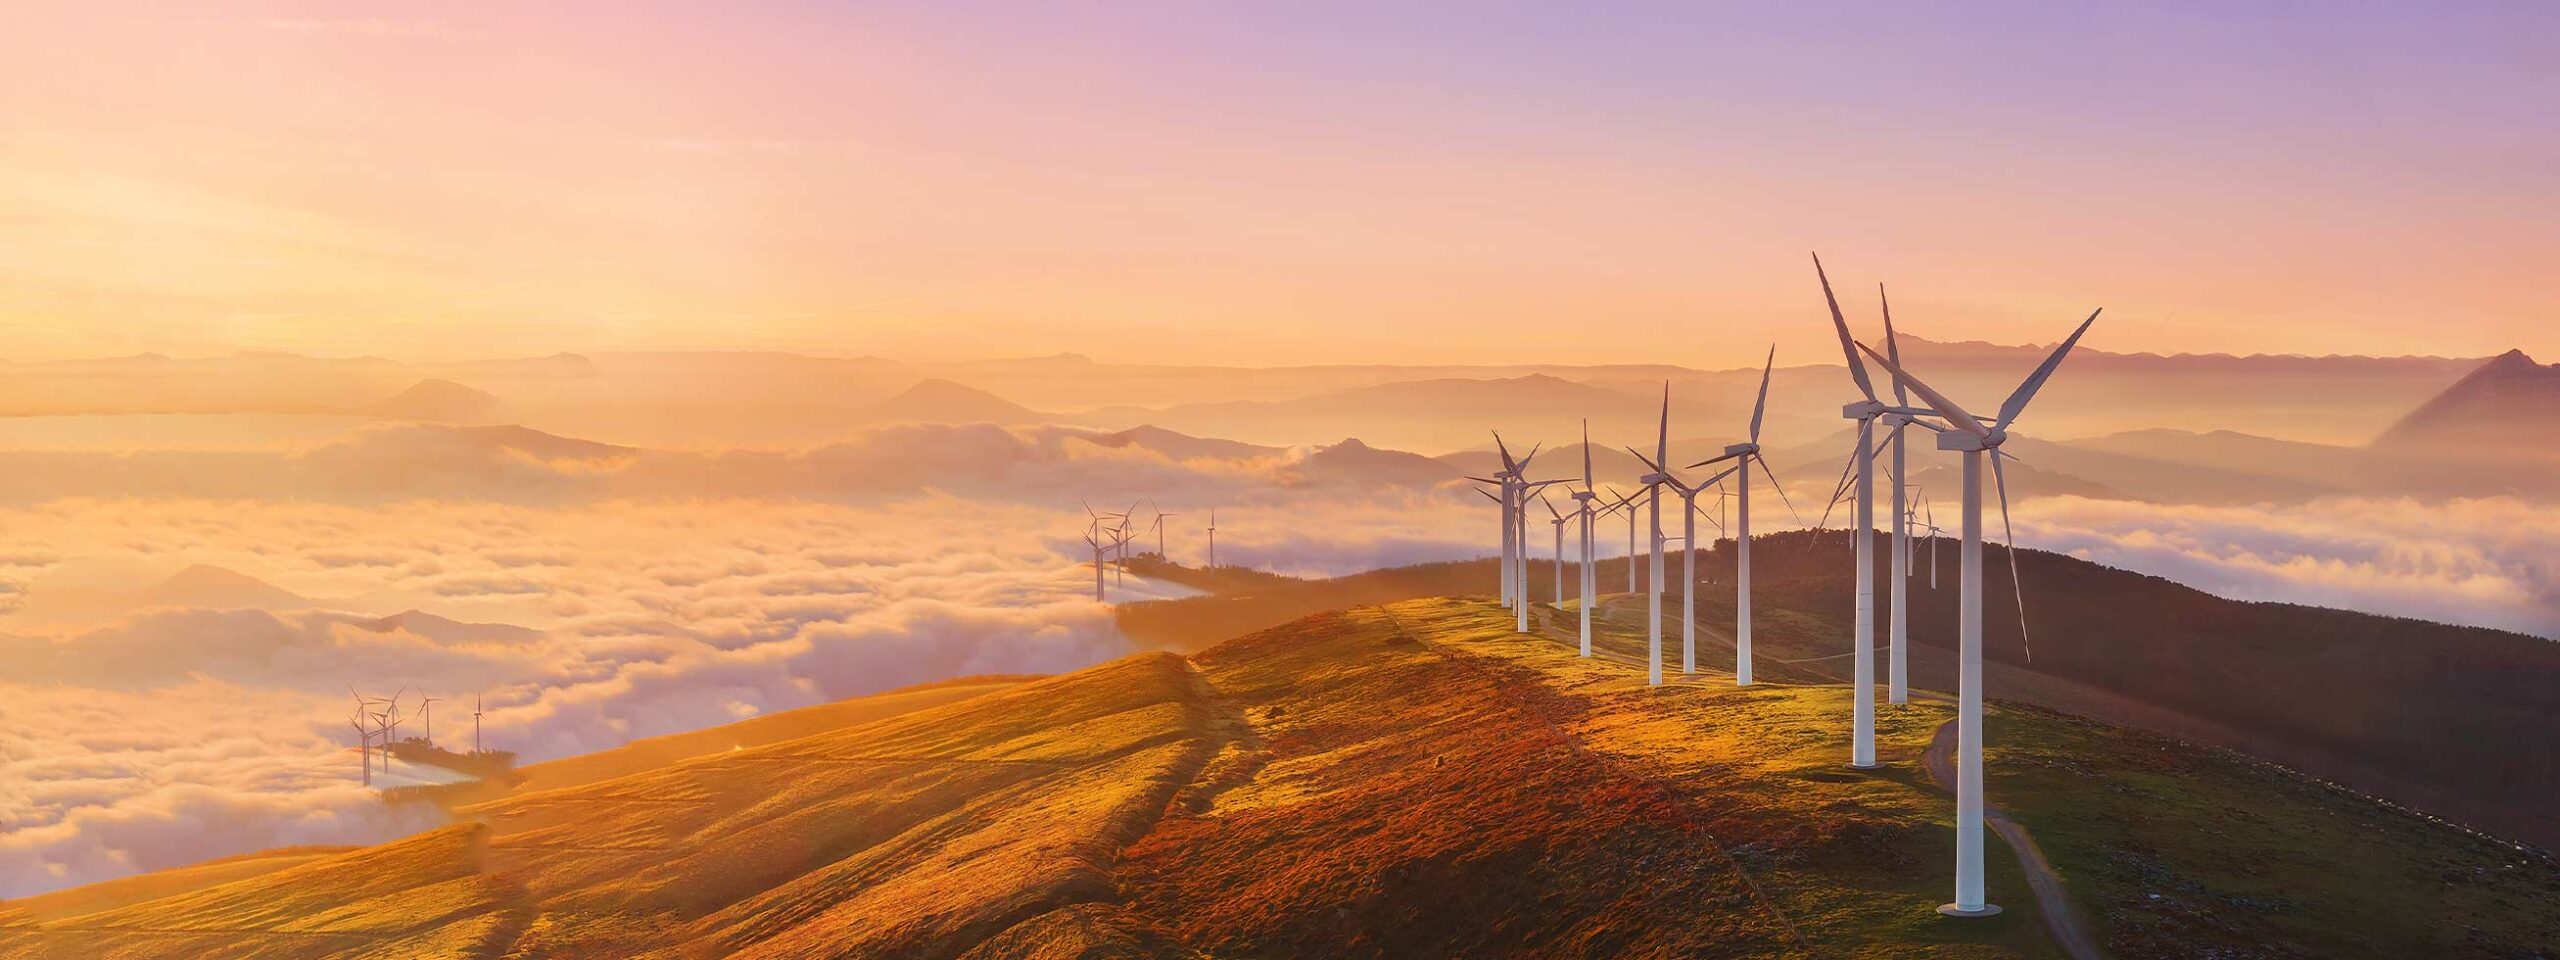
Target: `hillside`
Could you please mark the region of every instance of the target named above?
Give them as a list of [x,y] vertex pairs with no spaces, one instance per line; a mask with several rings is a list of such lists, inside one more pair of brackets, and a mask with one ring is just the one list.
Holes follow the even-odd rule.
[[[2560,644],[2525,635],[2330,609],[2225,600],[2170,581],[2030,549],[2019,552],[2035,640],[2035,660],[2026,659],[2001,547],[1986,546],[1985,644],[1995,694],[2249,753],[2424,810],[2544,846],[2560,846],[2560,811],[2546,800],[2560,785],[2560,752],[2508,748],[2543,737],[2551,688],[2560,682]],[[1235,594],[1122,605],[1121,629],[1144,642],[1185,650],[1328,608],[1442,595],[1486,595],[1494,588],[1493,560],[1379,570],[1334,580],[1298,581]],[[1802,533],[1782,533],[1755,540],[1755,643],[1767,659],[1804,660],[1767,675],[1817,682],[1845,680],[1852,584],[1847,535],[1835,531],[1815,545]],[[1954,544],[1942,541],[1943,589],[1931,592],[1921,576],[1911,590],[1914,684],[1951,689],[1955,612]],[[1730,665],[1732,543],[1724,540],[1698,560],[1702,657]],[[1600,589],[1614,594],[1626,584],[1626,561],[1605,559],[1598,567]],[[1552,567],[1534,559],[1529,577],[1532,599],[1549,599]],[[1618,595],[1616,603],[1642,609],[1642,595]],[[1878,550],[1879,584],[1887,579],[1885,550]],[[1677,610],[1676,574],[1667,609]]]
[[[1625,662],[1627,635],[1611,633],[1607,659],[1579,660],[1556,638],[1510,634],[1507,616],[1484,602],[1429,600],[1320,615],[1184,657],[1153,653],[840,730],[468,808],[469,821],[378,847],[338,853],[213,887],[48,922],[0,909],[0,957],[809,957],[1602,956],[2053,957],[2044,912],[2009,852],[1993,846],[1990,895],[2009,912],[1990,921],[1945,921],[1931,912],[1948,884],[1948,802],[1920,768],[1949,710],[1930,702],[1884,713],[1884,771],[1862,775],[1842,769],[1842,690],[1769,684],[1742,690],[1712,678],[1651,690]],[[2032,833],[2068,887],[2051,905],[2081,918],[2114,956],[2501,957],[2548,949],[2560,922],[2560,867],[2484,839],[2240,758],[2022,707],[1994,705],[1989,793]]]

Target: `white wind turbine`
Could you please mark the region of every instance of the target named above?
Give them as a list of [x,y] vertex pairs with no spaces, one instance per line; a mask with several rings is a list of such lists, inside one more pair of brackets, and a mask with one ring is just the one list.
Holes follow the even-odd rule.
[[[1661,599],[1664,586],[1662,562],[1664,539],[1660,515],[1661,488],[1669,477],[1657,464],[1667,458],[1668,380],[1664,385],[1660,419],[1658,423],[1657,456],[1648,460],[1637,452],[1638,458],[1653,467],[1652,471],[1638,478],[1638,493],[1646,497],[1651,555],[1648,577],[1648,667],[1649,685],[1661,685],[1663,678],[1662,621]],[[1631,544],[1630,564],[1634,563]]]
[[1688,466],[1693,469],[1728,460],[1738,460],[1734,473],[1736,481],[1734,534],[1736,541],[1736,685],[1753,684],[1751,580],[1750,476],[1749,467],[1756,461],[1776,492],[1792,513],[1793,509],[1782,487],[1766,463],[1758,441],[1774,359],[1774,344],[1764,364],[1764,371],[1745,442],[1728,446],[1723,454]]
[[[1895,705],[1908,703],[1908,667],[1909,625],[1907,582],[1910,575],[1911,548],[1908,525],[1896,524],[1893,538],[1894,554],[1888,604],[1888,641],[1887,700]],[[1907,388],[1899,379],[1893,381],[1897,405],[1880,419],[1889,430],[1885,439],[1891,451],[1892,509],[1897,517],[1910,511],[1913,491],[1908,485],[1906,429],[1915,425],[1934,432],[1943,428],[1918,418],[1921,411],[1911,408]],[[1885,332],[1886,359],[1899,365],[1898,341],[1883,285],[1879,283],[1879,297]]]
[[1216,528],[1215,508],[1211,507],[1209,513],[1209,521],[1206,528],[1208,552],[1208,569],[1214,571],[1217,567],[1215,548],[1215,536]]
[[[2008,509],[1999,447],[2008,438],[2007,429],[2098,316],[2095,310],[2004,402],[1995,421],[1987,425],[1871,348],[1859,343],[1858,348],[1925,400],[1951,427],[1938,435],[1938,448],[1962,452],[1962,538],[1960,551],[1959,686],[1955,899],[1937,910],[1949,916],[1975,917],[1996,914],[2000,908],[1985,903],[1983,890],[1982,629],[1982,509],[1981,466],[1988,452],[2006,529]],[[2026,634],[2022,587],[2017,586],[2014,544],[2008,551],[2014,587],[2019,591],[2022,641]]]
[[[1566,481],[1559,479],[1540,481],[1514,481],[1517,492],[1515,508],[1519,513],[1513,517],[1512,528],[1517,539],[1515,554],[1517,558],[1514,609],[1516,621],[1515,632],[1528,633],[1530,606],[1528,583],[1527,506],[1530,494],[1536,493],[1543,499],[1543,488]],[[1524,471],[1529,461],[1524,459],[1521,464]]]
[[424,739],[427,746],[434,747],[432,736],[432,704],[446,699],[425,696],[422,692],[423,723]]
[[482,740],[482,699],[480,695],[475,694],[474,710],[473,714],[474,724],[474,755],[484,753],[484,748]]
[[1542,492],[1539,500],[1553,515],[1554,549],[1552,568],[1553,578],[1552,602],[1559,609],[1564,598],[1563,581],[1564,561],[1564,529],[1567,519]]
[[1853,724],[1851,768],[1872,770],[1876,765],[1874,726],[1874,603],[1873,532],[1874,527],[1873,464],[1875,421],[1889,409],[1875,393],[1817,254],[1813,259],[1849,372],[1863,399],[1842,407],[1842,416],[1856,422],[1856,442],[1849,469],[1855,484],[1853,555],[1855,586],[1853,616]]
[[1594,556],[1596,545],[1593,533],[1593,504],[1597,496],[1593,480],[1587,417],[1583,423],[1583,451],[1584,469],[1581,488],[1571,495],[1577,504],[1577,515],[1580,519],[1580,555],[1579,582],[1581,601],[1579,613],[1580,655],[1587,658],[1592,655],[1591,619],[1596,590]]
[[1507,610],[1514,605],[1519,577],[1516,561],[1519,542],[1515,497],[1516,489],[1528,464],[1528,459],[1533,459],[1537,451],[1534,446],[1528,457],[1515,461],[1497,432],[1492,432],[1503,467],[1490,478],[1468,477],[1478,482],[1496,484],[1501,490],[1496,502],[1501,513],[1500,530],[1502,549],[1499,573],[1501,583],[1498,592],[1500,601]]
[[1171,563],[1165,544],[1165,520],[1180,515],[1176,513],[1168,513],[1163,511],[1150,499],[1147,503],[1150,510],[1154,512],[1153,529],[1158,539],[1158,557],[1160,562]]

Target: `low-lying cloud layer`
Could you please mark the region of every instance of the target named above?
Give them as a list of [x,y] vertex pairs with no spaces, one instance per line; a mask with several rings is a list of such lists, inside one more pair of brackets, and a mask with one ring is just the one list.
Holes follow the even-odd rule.
[[2560,515],[2514,498],[2467,499],[2433,503],[2404,499],[2334,498],[2287,506],[2181,507],[2066,497],[2028,501],[2016,509],[2019,543],[2172,579],[2224,597],[2328,606],[2560,637],[2560,548]]
[[[134,599],[137,586],[193,564],[246,574],[319,602],[322,609],[145,608],[87,625],[0,619],[0,732],[0,896],[12,896],[280,844],[376,841],[428,825],[421,812],[384,810],[357,783],[348,687],[382,694],[405,684],[449,698],[434,715],[440,743],[468,744],[470,697],[486,696],[488,743],[536,761],[953,675],[1066,671],[1130,652],[1106,605],[1094,603],[1076,484],[1090,482],[1126,507],[1127,483],[1060,460],[1061,477],[1024,485],[1018,500],[924,492],[859,503],[780,498],[622,499],[539,505],[423,499],[381,504],[185,499],[57,500],[0,514],[0,600],[35,608],[64,593]],[[1200,562],[1208,490],[1220,490],[1220,560],[1297,573],[1329,573],[1476,553],[1482,521],[1455,490],[1340,491],[1292,486],[1228,463],[1193,469],[1161,464],[1166,546],[1180,560]],[[1115,601],[1186,592],[1132,579]]]

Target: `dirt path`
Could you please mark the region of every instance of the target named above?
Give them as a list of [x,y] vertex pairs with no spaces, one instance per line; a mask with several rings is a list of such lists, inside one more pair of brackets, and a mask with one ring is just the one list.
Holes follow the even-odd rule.
[[[2011,848],[2036,900],[2049,935],[2068,954],[2076,960],[2102,960],[2105,956],[2068,894],[2066,886],[2026,829],[2008,817],[1996,805],[1984,804],[1985,823]],[[1925,755],[1925,769],[1933,782],[1952,793],[1955,780],[1954,758],[1957,723],[1951,719],[1939,726]]]
[[[2103,960],[2106,956],[2068,894],[2067,887],[2027,830],[1992,804],[1985,804],[1985,822],[2012,850],[2040,908],[2049,936],[2066,954],[2078,960]],[[1953,759],[1955,736],[1955,722],[1951,719],[1937,729],[1923,763],[1932,781],[1952,794],[1954,779]],[[1579,624],[1568,628],[1557,623],[1554,612],[1540,605],[1531,609],[1537,630],[1551,641],[1579,647]],[[1595,657],[1640,669],[1647,667],[1642,658],[1596,650]],[[1713,675],[1730,679],[1730,672],[1704,671],[1686,677],[1666,675],[1666,684],[1698,683]],[[1953,704],[1953,699],[1930,691],[1914,690],[1912,696]]]

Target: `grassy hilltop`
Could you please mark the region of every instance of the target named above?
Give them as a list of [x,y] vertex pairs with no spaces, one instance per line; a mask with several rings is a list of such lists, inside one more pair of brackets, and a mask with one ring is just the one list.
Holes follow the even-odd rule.
[[[1990,921],[1945,921],[1930,913],[1949,887],[1950,806],[1921,761],[1948,708],[1928,701],[1881,713],[1882,772],[1845,770],[1845,690],[1773,683],[1741,690],[1715,674],[1652,690],[1626,659],[1639,641],[1613,622],[1603,658],[1583,661],[1552,637],[1511,634],[1508,615],[1481,600],[1432,599],[1321,614],[1184,657],[1158,653],[949,700],[840,711],[848,726],[460,808],[464,823],[379,847],[298,855],[255,875],[175,876],[88,914],[0,907],[0,958],[277,957],[832,957],[1677,956],[2060,957],[2015,860],[1993,843],[1990,896],[2010,912]],[[2032,831],[2068,887],[2070,904],[2114,956],[2515,957],[2551,952],[2560,921],[2560,869],[2508,846],[2239,757],[2021,706],[1994,705],[1989,795]]]

